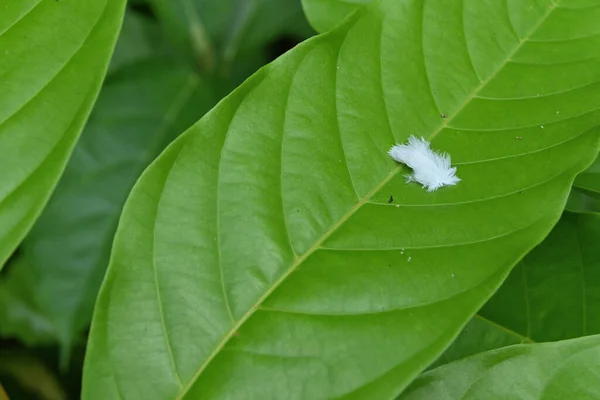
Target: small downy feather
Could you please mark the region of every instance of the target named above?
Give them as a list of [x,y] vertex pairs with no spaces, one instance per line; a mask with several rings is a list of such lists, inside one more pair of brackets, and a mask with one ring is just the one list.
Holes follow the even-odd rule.
[[451,159],[449,154],[435,151],[430,148],[430,143],[423,138],[418,138],[412,135],[408,139],[408,144],[403,145],[399,144],[392,147],[388,153],[395,161],[405,164],[413,170],[413,174],[407,175],[407,182],[415,181],[421,184],[430,192],[434,191],[443,186],[450,185],[456,185],[460,180],[456,175],[456,167],[451,167]]

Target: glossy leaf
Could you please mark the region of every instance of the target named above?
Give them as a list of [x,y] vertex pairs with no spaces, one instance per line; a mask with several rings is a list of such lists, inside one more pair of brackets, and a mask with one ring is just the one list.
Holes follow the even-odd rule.
[[[504,3],[408,1],[382,0],[360,10],[337,30],[308,41],[256,74],[173,144],[144,173],[128,199],[115,240],[110,266],[95,312],[84,374],[83,398],[217,399],[222,398],[389,398],[399,393],[418,373],[438,357],[522,257],[545,237],[560,216],[574,178],[597,157],[600,119],[600,69],[589,65],[599,62],[596,32],[600,8],[559,7],[548,1],[512,2],[508,12]],[[414,132],[431,140],[434,147],[450,153],[463,181],[458,185],[427,194],[418,184],[405,182],[406,169],[392,161],[386,153],[392,143],[405,141]]]
[[399,399],[402,400],[466,400],[470,399],[509,400],[525,399],[558,400],[567,399],[592,400],[600,398],[600,335],[555,343],[519,345],[480,354],[474,357],[438,368],[420,376]]
[[0,17],[0,174],[0,265],[4,264],[12,252],[28,231],[48,199],[62,172],[94,102],[104,76],[122,18],[125,0],[101,0],[90,2],[71,0],[21,0],[3,2]]
[[306,15],[311,25],[319,32],[326,32],[332,29],[338,25],[352,13],[362,7],[372,2],[374,0],[302,0],[303,7]]
[[105,272],[118,219],[129,191],[145,167],[181,132],[187,128],[215,103],[210,91],[189,68],[160,61],[148,61],[132,65],[110,76],[102,91],[94,111],[61,181],[47,207],[21,246],[8,274],[0,280],[0,335],[7,337],[17,337],[32,346],[57,341],[66,353],[82,331],[89,325],[96,296]]

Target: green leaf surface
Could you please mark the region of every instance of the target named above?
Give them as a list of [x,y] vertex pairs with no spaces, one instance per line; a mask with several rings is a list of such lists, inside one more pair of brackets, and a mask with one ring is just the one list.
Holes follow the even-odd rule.
[[429,368],[430,369],[464,358],[487,351],[522,343],[532,343],[528,339],[493,322],[478,314],[473,317],[470,322],[466,325],[457,338],[453,341],[451,345]]
[[178,134],[186,129],[216,103],[210,91],[189,68],[160,61],[147,61],[129,66],[110,76],[103,88],[93,113],[58,186],[48,205],[21,246],[8,274],[0,279],[0,335],[7,337],[18,337],[30,345],[38,345],[54,341],[60,343],[65,353],[90,322],[93,305],[107,265],[114,234],[123,205],[131,188],[143,170]]
[[474,357],[437,368],[420,376],[399,399],[404,400],[473,400],[477,399],[496,400],[536,399],[543,400],[562,400],[566,399],[593,400],[600,398],[600,335],[554,343],[519,345],[480,354]]
[[599,194],[600,196],[600,156],[590,167],[579,175],[576,179],[574,183],[575,187]]
[[338,25],[353,12],[362,7],[372,2],[374,0],[302,0],[302,4],[307,18],[314,29],[321,33],[329,31]]
[[245,0],[236,2],[236,10],[230,21],[228,30],[225,36],[223,55],[226,62],[232,62],[240,50],[247,49],[257,49],[269,43],[279,37],[293,36],[299,39],[309,38],[314,33],[304,16],[300,0]]
[[518,264],[503,285],[483,308],[480,313],[484,317],[535,342],[555,341],[593,334],[600,334],[600,215],[565,212],[560,221],[547,238]]
[[122,28],[109,66],[109,74],[114,73],[125,66],[151,58],[155,58],[158,52],[157,49],[160,45],[160,29],[157,23],[146,16],[128,9],[125,15]]
[[512,344],[564,340],[592,334],[600,334],[600,243],[600,215],[565,212],[548,237],[518,264],[498,291],[466,327],[445,353],[435,362],[437,366],[484,351],[499,348]]
[[600,193],[595,192],[577,188],[578,187],[573,187],[566,206],[566,209],[572,212],[587,213],[589,212],[594,213],[600,213]]
[[575,181],[569,198],[566,207],[567,210],[574,212],[586,213],[590,212],[595,213],[600,213],[600,156],[591,166],[580,174],[578,176]]
[[[361,10],[337,30],[308,41],[260,71],[175,142],[144,173],[128,199],[115,240],[110,266],[95,312],[84,374],[83,399],[358,398],[388,398],[398,394],[417,374],[438,357],[522,257],[545,237],[559,218],[575,177],[597,157],[600,119],[600,74],[597,39],[600,0],[588,1],[587,7],[541,1],[501,3],[381,0]],[[449,152],[463,182],[429,194],[417,184],[405,182],[406,169],[389,159],[387,149],[414,133],[431,140],[434,148]]]
[[87,2],[76,0],[21,0],[3,2],[0,17],[0,178],[0,267],[4,264],[12,252],[28,231],[48,199],[62,172],[99,91],[116,38],[124,8],[124,0],[102,0]]

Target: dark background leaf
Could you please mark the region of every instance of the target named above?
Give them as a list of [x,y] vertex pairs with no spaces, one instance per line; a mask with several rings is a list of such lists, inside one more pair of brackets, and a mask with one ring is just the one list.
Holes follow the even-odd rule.
[[[131,187],[143,170],[177,134],[183,131],[212,106],[215,101],[208,87],[188,68],[159,61],[147,61],[130,65],[111,75],[106,83],[85,131],[49,204],[20,248],[19,254],[14,259],[15,264],[0,282],[0,334],[22,336],[30,344],[48,343],[47,333],[34,340],[34,333],[40,326],[30,326],[24,331],[15,326],[18,322],[43,320],[52,326],[53,336],[66,350],[89,324],[95,297],[103,277],[120,212]],[[15,315],[19,310],[27,310],[31,315]],[[30,318],[37,313],[37,318]]]
[[546,239],[526,256],[513,270],[508,278],[496,293],[479,312],[445,353],[432,367],[437,366],[487,350],[491,350],[512,344],[557,341],[600,333],[600,214],[590,213],[575,213],[567,211]]
[[578,176],[574,183],[575,187],[600,194],[600,156],[589,168]]
[[201,71],[210,73],[216,70],[221,74],[228,74],[239,54],[248,51],[259,52],[270,42],[286,36],[301,40],[313,34],[303,15],[300,0],[150,0],[150,3],[167,35],[173,42]]
[[566,212],[546,240],[529,254],[517,265],[504,284],[480,312],[481,315],[525,337],[537,342],[556,341],[600,333],[600,214],[579,214]]

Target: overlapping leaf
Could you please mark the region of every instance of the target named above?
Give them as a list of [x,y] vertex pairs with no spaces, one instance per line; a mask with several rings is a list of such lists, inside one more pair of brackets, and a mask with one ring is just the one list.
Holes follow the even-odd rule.
[[564,340],[592,334],[600,334],[600,219],[600,215],[565,212],[548,237],[518,264],[504,283],[436,364],[438,365],[481,352],[513,344]]
[[91,320],[92,308],[106,268],[119,215],[130,189],[143,170],[173,139],[207,111],[215,102],[210,92],[197,76],[186,67],[154,60],[148,60],[122,69],[110,76],[102,91],[94,111],[61,181],[47,207],[23,243],[11,269],[0,282],[0,335],[11,337],[18,337],[30,345],[54,341],[60,343],[66,353]]
[[407,390],[400,400],[463,400],[474,399],[504,400],[523,399],[557,400],[568,399],[591,400],[600,398],[600,335],[555,343],[543,344],[518,345],[477,355],[468,359],[437,368],[420,376]]
[[121,21],[124,5],[124,0],[102,0],[87,2],[72,0],[25,0],[3,2],[0,18],[0,267],[4,263],[32,225],[57,182],[96,97],[107,67]]
[[160,49],[165,46],[160,38],[160,32],[158,24],[150,18],[134,11],[128,10],[125,15],[122,27],[109,67],[109,75],[128,65],[151,58],[155,58],[161,54]]
[[578,176],[574,184],[574,186],[579,188],[600,194],[600,156],[590,167]]
[[537,342],[563,340],[591,334],[600,334],[600,214],[580,214],[566,212],[546,240],[529,254],[524,259],[513,271],[505,283],[495,295],[484,307],[481,312],[483,316],[522,336]]
[[[547,234],[560,215],[575,176],[597,156],[600,119],[600,58],[598,53],[600,1],[554,3],[546,1],[466,2],[401,1],[381,0],[361,10],[337,30],[307,42],[255,75],[165,151],[141,178],[129,198],[118,230],[110,267],[97,307],[87,356],[83,395],[85,399],[102,398],[212,399],[225,398],[388,398],[398,393],[447,346],[473,314],[500,284],[513,265]],[[430,194],[403,179],[404,169],[387,157],[387,148],[415,133],[433,141],[434,147],[451,153],[463,182]]]
[[478,314],[471,319],[451,345],[428,369],[436,368],[436,367],[483,352],[497,349],[517,344],[532,343],[533,341],[521,335]]
[[[3,384],[7,385],[7,389],[11,394],[11,399],[17,399],[22,398],[29,399],[52,400],[66,400],[67,397],[58,379],[53,372],[49,370],[40,359],[25,352],[7,348],[3,348],[0,352],[0,375]],[[0,400],[9,400],[8,395],[4,393],[0,384]],[[12,390],[16,382],[22,390],[16,393]]]
[[301,0],[307,17],[312,26],[319,32],[326,32],[334,28],[339,24],[353,12],[366,5],[374,0]]
[[590,212],[593,213],[600,213],[600,193],[578,188],[579,187],[574,186],[569,197],[566,207],[565,209],[573,212],[586,213]]

